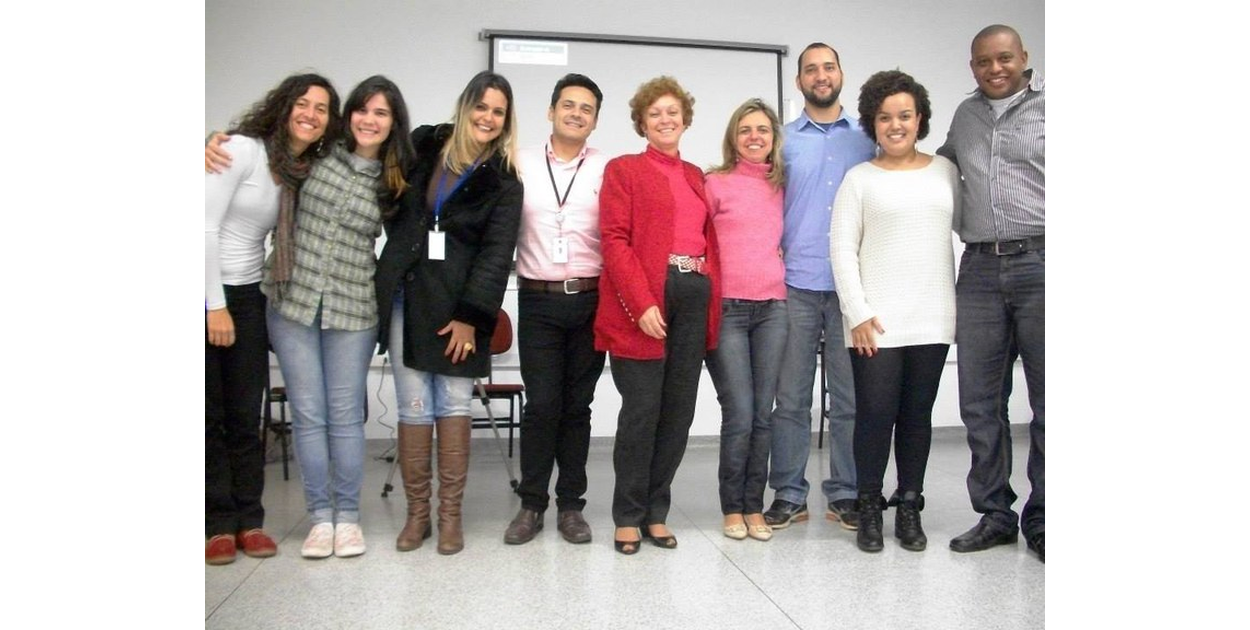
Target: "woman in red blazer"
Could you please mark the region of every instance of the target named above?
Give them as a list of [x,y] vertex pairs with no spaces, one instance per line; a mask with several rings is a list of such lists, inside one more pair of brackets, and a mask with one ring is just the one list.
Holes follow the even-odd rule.
[[672,481],[683,455],[693,417],[704,355],[716,345],[720,308],[717,240],[707,210],[701,169],[680,159],[679,141],[692,119],[694,99],[671,77],[662,76],[642,84],[630,102],[634,130],[648,142],[644,153],[619,157],[607,163],[600,195],[600,224],[604,268],[595,327],[596,349],[610,353],[612,377],[622,399],[613,456],[616,479],[613,502],[614,547],[625,555],[636,553],[644,537],[660,548],[674,549],[678,541],[665,524],[670,504]]

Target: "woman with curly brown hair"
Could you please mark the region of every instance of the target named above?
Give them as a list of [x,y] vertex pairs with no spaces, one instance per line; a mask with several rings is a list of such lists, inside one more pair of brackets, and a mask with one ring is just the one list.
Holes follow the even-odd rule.
[[596,349],[610,353],[613,380],[622,398],[613,458],[616,481],[612,508],[616,529],[613,541],[618,552],[636,554],[643,538],[664,549],[676,548],[677,540],[665,524],[671,502],[671,484],[683,456],[694,413],[702,362],[707,351],[716,347],[720,316],[718,253],[716,235],[708,213],[701,169],[680,159],[679,141],[692,120],[694,99],[672,77],[662,76],[642,84],[629,103],[635,131],[648,141],[644,153],[614,158],[606,167],[600,197],[600,230],[604,265],[595,325]]
[[315,73],[289,76],[248,111],[228,132],[238,136],[232,145],[236,160],[221,172],[206,175],[205,273],[206,343],[206,423],[205,427],[206,503],[206,562],[212,566],[234,562],[238,548],[251,557],[268,557],[277,553],[274,541],[263,531],[264,509],[260,501],[264,486],[263,455],[256,427],[257,410],[261,405],[268,367],[268,337],[265,319],[266,298],[260,290],[266,237],[282,217],[293,213],[298,191],[309,175],[314,159],[326,155],[338,134],[339,97],[329,81]]

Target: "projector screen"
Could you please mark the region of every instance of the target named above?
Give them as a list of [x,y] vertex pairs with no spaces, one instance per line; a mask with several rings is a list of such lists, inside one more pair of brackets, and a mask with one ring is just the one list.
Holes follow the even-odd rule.
[[565,74],[574,72],[586,75],[598,84],[604,95],[597,127],[587,143],[610,156],[642,152],[646,143],[632,128],[628,103],[640,84],[661,74],[674,77],[695,99],[692,123],[680,142],[682,158],[704,169],[721,162],[721,140],[730,115],[745,100],[758,97],[773,106],[784,120],[785,114],[781,109],[780,58],[786,54],[787,46],[685,40],[488,30],[480,35],[491,44],[491,69],[509,78],[517,105],[519,147],[539,145],[547,140],[552,126],[546,117],[554,84]]

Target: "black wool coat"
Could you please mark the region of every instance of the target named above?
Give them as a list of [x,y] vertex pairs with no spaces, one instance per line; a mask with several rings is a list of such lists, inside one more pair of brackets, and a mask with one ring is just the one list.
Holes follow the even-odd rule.
[[[452,131],[453,125],[421,126],[411,133],[417,159],[406,178],[410,186],[399,199],[397,213],[383,224],[388,238],[379,259],[375,279],[379,321],[379,354],[388,350],[392,309],[397,290],[404,291],[403,364],[413,369],[450,376],[485,377],[490,373],[489,346],[510,274],[521,215],[523,187],[514,170],[505,169],[503,159],[497,154],[479,164],[456,191],[443,203],[438,227],[445,233],[445,260],[430,260],[427,250],[429,234],[434,224],[434,209],[426,203],[426,191],[440,156],[440,151]],[[475,350],[467,361],[453,365],[444,354],[450,337],[436,333],[454,319],[475,326]],[[454,184],[454,176],[449,174],[448,185]]]

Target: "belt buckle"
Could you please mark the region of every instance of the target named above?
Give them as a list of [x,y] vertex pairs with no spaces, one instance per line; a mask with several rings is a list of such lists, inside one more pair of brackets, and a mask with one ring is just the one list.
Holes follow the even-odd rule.
[[677,267],[680,273],[690,273],[694,271],[693,267],[694,261],[691,257],[680,257],[678,261]]
[[994,252],[998,256],[1022,254],[1026,240],[1018,240],[1014,241],[995,242]]
[[567,279],[562,282],[564,294],[568,295],[577,294],[581,292],[580,290],[569,290],[569,283],[576,282],[580,279]]

